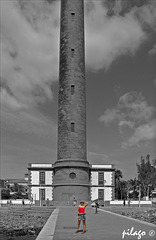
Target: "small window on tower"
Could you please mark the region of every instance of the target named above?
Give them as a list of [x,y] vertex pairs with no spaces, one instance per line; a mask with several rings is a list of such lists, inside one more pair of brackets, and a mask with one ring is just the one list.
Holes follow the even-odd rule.
[[73,12],[71,12],[71,20],[74,21],[75,17],[75,13]]
[[71,122],[71,132],[75,132],[75,123],[73,122]]
[[71,56],[74,57],[74,55],[75,49],[73,48],[71,48]]
[[75,85],[71,85],[71,95],[74,95],[75,91]]

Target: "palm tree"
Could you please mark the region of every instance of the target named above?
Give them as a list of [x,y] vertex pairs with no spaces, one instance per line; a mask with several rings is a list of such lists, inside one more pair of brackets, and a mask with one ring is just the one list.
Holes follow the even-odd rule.
[[132,196],[134,200],[137,196],[139,194],[137,192],[138,180],[135,178],[133,179],[128,180],[128,185],[127,183],[128,187],[128,191]]
[[120,199],[121,199],[122,196],[121,191],[121,179],[123,176],[121,170],[116,169],[115,172],[115,198]]

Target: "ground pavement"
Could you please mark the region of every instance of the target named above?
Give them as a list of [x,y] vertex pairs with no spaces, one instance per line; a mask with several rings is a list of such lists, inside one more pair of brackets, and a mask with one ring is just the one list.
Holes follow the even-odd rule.
[[138,220],[134,220],[117,214],[108,212],[102,209],[98,209],[97,215],[94,208],[88,206],[86,209],[86,233],[81,235],[83,226],[81,222],[79,233],[75,234],[77,223],[77,207],[59,207],[54,214],[54,220],[49,221],[51,226],[55,225],[56,228],[52,227],[54,233],[51,233],[51,238],[44,237],[44,240],[74,240],[121,240],[123,239],[128,240],[140,239],[145,240],[156,240],[156,227],[155,225],[144,222]]

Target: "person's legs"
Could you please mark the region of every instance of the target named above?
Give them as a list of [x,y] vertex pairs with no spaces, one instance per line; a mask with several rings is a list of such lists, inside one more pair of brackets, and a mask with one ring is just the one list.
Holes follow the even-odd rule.
[[83,230],[82,234],[85,233],[86,224],[84,219],[83,221]]
[[77,234],[80,226],[80,222],[82,221],[78,220],[77,228],[76,232]]

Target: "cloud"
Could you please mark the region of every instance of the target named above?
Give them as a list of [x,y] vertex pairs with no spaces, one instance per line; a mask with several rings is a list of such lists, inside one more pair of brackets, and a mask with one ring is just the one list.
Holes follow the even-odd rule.
[[143,124],[137,127],[131,137],[128,138],[127,141],[123,142],[122,144],[122,148],[127,149],[128,147],[139,146],[140,142],[144,142],[144,141],[148,142],[152,140],[156,139],[156,120],[154,120],[149,123]]
[[[5,94],[7,98],[5,105],[10,103],[10,107],[13,107],[12,100],[17,103],[18,107],[29,107],[37,101],[43,100],[43,98],[47,98],[52,99],[53,95],[51,89],[51,85],[58,77],[58,38],[59,34],[58,27],[58,5],[56,1],[54,5],[44,1],[2,1],[1,5],[2,9],[1,14],[1,48],[2,58],[1,62],[2,76],[3,80],[8,89],[2,90],[3,95]],[[5,102],[5,98],[2,98],[3,102]]]
[[156,54],[156,43],[151,50],[149,52],[150,55],[152,55]]
[[102,116],[100,116],[99,120],[107,124],[117,120],[118,121],[120,122],[120,125],[130,125],[148,121],[153,118],[155,112],[155,108],[153,106],[149,106],[145,99],[142,95],[143,94],[139,93],[133,91],[131,92],[126,93],[120,97],[116,108],[111,109],[107,109]]
[[[89,9],[86,13],[86,63],[88,68],[95,71],[103,68],[107,70],[115,60],[121,56],[129,54],[129,55],[133,55],[141,45],[144,42],[148,39],[148,34],[146,30],[150,28],[154,29],[156,20],[156,5],[153,1],[149,4],[138,7],[135,6],[131,8],[124,15],[119,15],[120,10],[114,12],[114,14],[108,17],[108,10],[104,5],[103,7],[102,1],[94,1]],[[118,10],[122,7],[119,5],[114,5]]]
[[[0,90],[7,96],[6,101],[3,96],[3,105],[9,109],[16,109],[30,108],[36,106],[36,103],[42,103],[47,99],[52,100],[53,96],[52,87],[53,82],[58,80],[59,50],[59,11],[60,1],[42,0],[38,1],[27,0],[1,1],[1,51],[2,55],[1,64],[1,76],[5,82],[4,90]],[[149,28],[155,29],[156,9],[156,4],[151,1],[147,4],[139,7],[132,5],[129,9],[125,5],[124,1],[115,1],[115,5],[109,6],[102,1],[91,1],[86,1],[85,10],[85,16],[86,56],[86,66],[90,69],[96,71],[102,69],[107,70],[115,60],[124,55],[134,55],[143,42],[147,40],[149,36],[147,32]],[[111,16],[107,13],[112,11]]]
[[106,109],[104,113],[99,119],[102,123],[103,121],[106,125],[114,123],[118,125],[119,129],[119,131],[124,139],[125,139],[122,145],[123,148],[130,147],[137,145],[139,146],[139,143],[152,140],[156,138],[155,125],[155,121],[156,123],[155,117],[156,109],[152,106],[148,105],[148,104],[145,99],[141,93],[133,92],[130,92],[126,93],[120,97],[116,108],[108,109]]
[[128,128],[133,128],[135,124],[133,123],[135,122],[124,120],[125,119],[119,121],[119,125],[120,127],[125,126],[130,127]]
[[104,114],[105,115],[100,116],[99,120],[102,122],[106,123],[107,124],[111,123],[112,122],[117,119],[120,119],[120,113],[118,109],[107,109]]
[[142,95],[141,93],[133,92],[129,92],[120,97],[118,104],[118,108],[122,111],[120,112],[124,111],[124,114],[120,116],[123,117],[121,116],[125,115],[130,119],[138,123],[146,121],[149,121],[153,117],[155,112],[155,108],[153,106],[149,106],[145,99]]
[[2,108],[6,108],[10,110],[16,111],[21,109],[21,108],[23,109],[28,107],[23,104],[22,106],[16,99],[17,98],[15,98],[8,93],[6,89],[2,88],[1,89],[0,93],[1,95],[1,106]]

